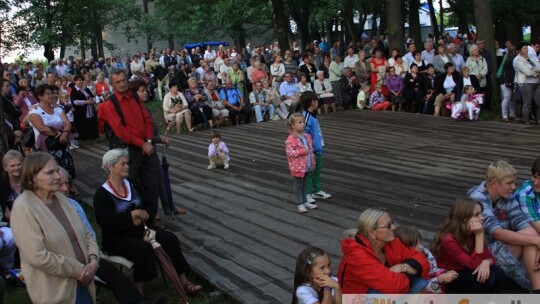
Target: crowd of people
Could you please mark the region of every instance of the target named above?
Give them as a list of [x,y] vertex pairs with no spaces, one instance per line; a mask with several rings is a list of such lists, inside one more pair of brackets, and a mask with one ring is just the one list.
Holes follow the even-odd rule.
[[[504,122],[518,120],[526,124],[536,121],[540,113],[539,62],[540,40],[533,40],[531,44],[507,42],[505,49],[498,49],[495,59],[485,48],[482,40],[444,37],[435,44],[431,39],[425,42],[423,51],[416,50],[413,41],[406,40],[406,53],[388,49],[383,37],[342,48],[337,41],[330,47],[324,38],[309,44],[303,51],[294,42],[291,49],[282,52],[278,44],[251,48],[250,43],[239,52],[234,48],[169,50],[136,53],[125,61],[116,57],[84,60],[71,57],[51,61],[47,67],[28,62],[22,69],[15,64],[4,64],[2,72],[2,98],[6,136],[11,150],[4,155],[1,204],[5,226],[1,228],[0,268],[9,269],[20,263],[33,302],[76,300],[78,304],[95,302],[94,275],[101,273],[121,303],[145,303],[143,283],[156,277],[156,262],[150,244],[142,240],[145,224],[155,230],[157,240],[171,256],[177,274],[187,292],[194,293],[202,289],[185,278],[190,268],[183,256],[178,238],[160,227],[157,211],[159,199],[166,214],[187,212],[167,199],[163,172],[154,147],[159,143],[168,145],[169,138],[159,133],[160,120],[164,122],[168,132],[174,125],[176,133],[194,132],[200,124],[203,128],[219,128],[228,121],[233,125],[284,119],[289,129],[286,148],[298,212],[304,213],[317,208],[316,200],[332,197],[321,188],[324,142],[317,116],[330,111],[358,109],[405,111],[436,115],[448,115],[478,119],[479,108],[488,108],[494,88],[490,75],[497,72],[502,96],[501,115]],[[342,242],[343,258],[336,277],[331,277],[328,255],[318,248],[308,248],[299,255],[296,267],[294,303],[328,303],[343,293],[459,292],[489,293],[498,291],[506,275],[528,291],[540,291],[536,256],[540,247],[539,204],[540,159],[533,166],[532,178],[514,193],[516,171],[506,162],[495,162],[489,167],[485,182],[469,191],[470,198],[456,200],[429,250],[422,247],[419,233],[406,227],[396,228],[388,212],[382,209],[368,209],[358,219],[358,230],[348,233]],[[103,156],[103,167],[109,178],[96,192],[94,203],[97,221],[103,233],[102,249],[134,261],[134,284],[100,259],[98,246],[82,210],[66,196],[76,196],[78,192],[73,183],[76,175],[72,150],[96,142],[101,132],[107,135],[110,151]],[[215,129],[208,149],[209,169],[230,167],[229,150]],[[162,102],[163,117],[153,117],[144,104],[154,98]],[[475,93],[483,94],[484,105],[480,105]],[[53,285],[60,286],[63,292],[50,292]],[[516,111],[516,100],[523,104]]]

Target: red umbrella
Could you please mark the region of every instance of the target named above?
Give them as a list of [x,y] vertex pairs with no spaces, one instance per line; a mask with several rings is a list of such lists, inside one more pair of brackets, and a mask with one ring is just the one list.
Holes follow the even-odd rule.
[[170,258],[165,251],[161,245],[155,240],[155,236],[156,232],[145,225],[145,231],[144,240],[152,245],[155,254],[163,270],[181,297],[185,304],[189,304],[187,296],[172,262]]

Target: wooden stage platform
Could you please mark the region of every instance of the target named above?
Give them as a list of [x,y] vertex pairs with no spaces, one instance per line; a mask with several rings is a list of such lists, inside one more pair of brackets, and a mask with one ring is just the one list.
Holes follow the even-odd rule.
[[[291,299],[295,260],[300,250],[311,245],[319,246],[330,252],[334,273],[341,257],[340,240],[343,230],[355,227],[360,212],[372,206],[386,206],[396,223],[417,226],[428,241],[447,213],[448,207],[454,199],[465,194],[470,187],[481,182],[488,164],[497,159],[509,160],[519,171],[519,184],[529,175],[530,166],[539,153],[540,127],[492,122],[457,122],[444,118],[405,113],[358,111],[346,111],[319,116],[326,145],[322,178],[323,189],[334,196],[330,199],[319,201],[319,208],[306,214],[297,214],[292,192],[292,181],[288,170],[284,147],[287,131],[284,121],[279,121],[222,128],[221,133],[231,152],[231,169],[206,170],[209,131],[201,131],[188,135],[172,136],[172,146],[167,150],[175,202],[189,210],[187,214],[167,223],[179,236],[186,256],[194,270],[218,288],[243,303],[289,303]],[[107,147],[103,144],[80,148],[74,153],[79,177],[76,183],[86,201],[106,178],[99,168],[102,156]]]

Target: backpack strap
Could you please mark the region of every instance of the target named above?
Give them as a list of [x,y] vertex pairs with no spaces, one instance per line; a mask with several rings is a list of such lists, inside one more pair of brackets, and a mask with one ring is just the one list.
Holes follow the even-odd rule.
[[109,99],[113,104],[120,118],[122,125],[124,125],[125,127],[126,124],[122,109],[121,108],[118,100],[114,94],[111,94],[110,99]]

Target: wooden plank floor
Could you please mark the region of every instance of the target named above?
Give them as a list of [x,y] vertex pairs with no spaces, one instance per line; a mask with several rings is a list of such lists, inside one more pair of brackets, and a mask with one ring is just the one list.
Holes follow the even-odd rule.
[[[231,169],[206,170],[207,162],[206,153],[209,142],[209,131],[172,137],[172,147],[167,149],[175,202],[189,209],[189,213],[167,223],[179,236],[186,256],[195,271],[225,292],[244,303],[290,303],[296,255],[305,247],[311,245],[321,246],[331,254],[334,272],[341,256],[339,243],[343,230],[354,227],[358,215],[368,207],[385,206],[397,222],[418,227],[428,242],[447,213],[448,207],[455,198],[465,195],[467,189],[481,181],[489,162],[499,159],[509,160],[518,170],[520,183],[527,177],[531,163],[538,155],[540,127],[492,122],[457,122],[444,118],[405,113],[392,113],[348,111],[319,116],[326,144],[322,178],[323,188],[334,196],[330,199],[319,203],[319,208],[304,215],[296,212],[284,148],[287,132],[283,120],[221,129],[222,137],[231,151]],[[103,144],[80,148],[74,153],[79,177],[76,182],[86,198],[90,198],[105,178],[105,174],[99,169],[101,158],[107,147]]]

